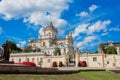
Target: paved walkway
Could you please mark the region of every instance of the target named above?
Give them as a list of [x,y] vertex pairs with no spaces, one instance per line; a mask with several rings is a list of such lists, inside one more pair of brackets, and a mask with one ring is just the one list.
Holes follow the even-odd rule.
[[120,72],[120,68],[100,68],[88,67],[58,67],[58,70],[71,70],[84,71],[105,71],[108,70],[106,71],[113,70],[119,70]]
[[107,70],[104,68],[94,68],[82,67],[58,67],[59,70],[86,70],[84,71],[91,70]]

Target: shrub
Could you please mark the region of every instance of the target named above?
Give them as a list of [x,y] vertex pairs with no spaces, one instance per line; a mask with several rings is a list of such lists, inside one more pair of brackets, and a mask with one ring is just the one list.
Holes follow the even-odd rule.
[[81,61],[79,61],[78,64],[79,68],[81,65]]
[[87,66],[86,61],[81,61],[80,63],[81,67],[86,67]]
[[35,66],[37,65],[33,62],[22,62],[23,65],[34,66]]
[[63,64],[60,60],[59,65],[60,68],[61,66],[62,68]]
[[78,64],[79,67],[86,67],[87,65],[86,61],[79,61]]
[[57,62],[53,62],[52,67],[57,67]]

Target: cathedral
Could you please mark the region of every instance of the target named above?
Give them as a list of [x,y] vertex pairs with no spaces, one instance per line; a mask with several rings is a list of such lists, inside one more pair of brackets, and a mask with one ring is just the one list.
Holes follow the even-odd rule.
[[57,38],[58,32],[57,28],[54,27],[52,22],[49,22],[47,26],[45,27],[43,27],[42,32],[44,33],[40,34],[39,33],[38,40],[36,41],[31,39],[29,42],[29,46],[33,46],[31,47],[35,49],[38,48],[40,48],[42,52],[49,55],[54,56],[55,50],[55,48],[59,48],[61,53],[61,55],[66,54],[70,56],[70,57],[74,57],[74,52],[73,43],[72,32],[69,32],[68,36],[67,34],[65,38]]

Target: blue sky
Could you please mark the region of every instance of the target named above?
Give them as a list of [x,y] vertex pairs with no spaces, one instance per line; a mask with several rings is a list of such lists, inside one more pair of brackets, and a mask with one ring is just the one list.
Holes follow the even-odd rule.
[[94,50],[96,50],[99,43],[111,41],[116,42],[120,42],[120,36],[119,38],[120,32],[120,5],[120,1],[118,0],[0,0],[0,45],[7,40],[11,40],[15,42],[16,42],[17,46],[22,47],[27,46],[28,42],[29,39],[33,37],[37,40],[38,38],[38,33],[42,34],[41,29],[47,25],[50,20],[50,18],[54,25],[54,26],[58,28],[59,34],[58,33],[58,38],[62,38],[66,36],[70,30],[71,32],[72,30],[73,34],[74,46],[79,48],[83,50],[89,49],[93,51]]

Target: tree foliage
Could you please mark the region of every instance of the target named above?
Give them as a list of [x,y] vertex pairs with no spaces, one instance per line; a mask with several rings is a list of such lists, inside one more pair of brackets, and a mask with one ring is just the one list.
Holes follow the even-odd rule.
[[117,54],[117,51],[115,47],[113,46],[109,46],[106,50],[106,54]]
[[32,52],[33,50],[32,51],[32,46],[28,46],[24,48],[23,52]]
[[54,55],[61,55],[61,53],[60,48],[56,47],[55,50]]
[[106,53],[106,49],[104,45],[102,45],[102,50],[105,54]]
[[9,49],[11,53],[15,53],[20,52],[23,50],[21,48],[17,47],[16,43],[12,41],[8,40],[7,41],[9,45]]
[[93,53],[98,53],[98,50],[97,50]]

